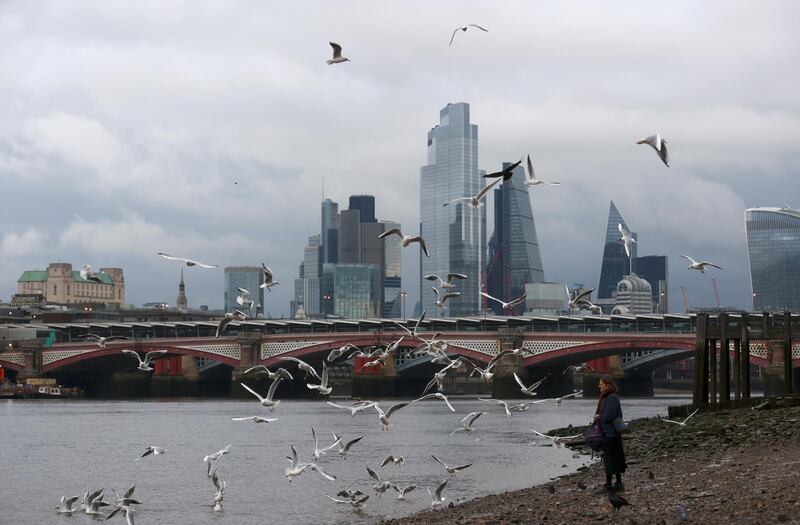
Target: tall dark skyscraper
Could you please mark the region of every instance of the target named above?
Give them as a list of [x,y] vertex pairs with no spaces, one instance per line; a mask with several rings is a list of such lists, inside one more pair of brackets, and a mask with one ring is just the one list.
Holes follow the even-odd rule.
[[652,300],[656,308],[656,313],[668,313],[668,268],[666,256],[650,255],[652,256],[645,256],[637,257],[634,263],[637,275],[647,281],[651,286]]
[[[617,288],[617,284],[622,280],[623,276],[630,274],[629,262],[624,246],[620,241],[621,235],[618,228],[620,223],[630,230],[614,203],[611,201],[608,219],[600,277],[597,293],[597,299],[611,299]],[[634,260],[633,270],[636,271],[635,262],[637,254],[637,244],[633,243],[631,256]],[[632,235],[636,240],[637,234],[632,231]]]
[[322,263],[338,263],[340,218],[338,208],[338,204],[330,199],[325,199],[321,207],[321,218],[322,256]]
[[798,292],[800,283],[800,212],[788,208],[760,207],[745,210],[745,220],[753,302],[753,311],[797,311],[800,307],[800,296]]
[[362,223],[372,223],[377,222],[375,214],[375,198],[371,195],[352,195],[349,199],[349,210],[359,210]]
[[[487,286],[489,294],[500,299],[507,301],[520,296],[525,292],[525,284],[544,281],[543,267],[528,189],[524,183],[524,169],[520,166],[515,169],[512,178],[503,183],[494,190],[494,232],[489,242],[489,248],[487,272]],[[491,301],[487,305],[498,314],[504,314],[499,304]],[[512,313],[518,315],[524,313],[525,305],[521,304]],[[507,167],[510,163],[503,163],[503,168]]]
[[338,262],[344,264],[356,264],[360,262],[361,256],[361,228],[360,211],[356,209],[350,209],[348,210],[343,210],[340,214],[339,243],[339,249]]

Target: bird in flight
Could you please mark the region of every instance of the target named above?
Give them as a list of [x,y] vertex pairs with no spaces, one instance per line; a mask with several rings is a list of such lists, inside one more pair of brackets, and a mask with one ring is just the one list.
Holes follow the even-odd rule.
[[503,310],[511,310],[516,306],[525,302],[526,298],[526,292],[521,296],[508,302],[505,302],[490,295],[486,293],[481,291],[480,294],[487,298],[497,302],[501,305]]
[[618,223],[618,229],[621,235],[622,235],[621,239],[624,244],[625,249],[627,257],[631,258],[632,249],[632,245],[638,242],[633,237],[629,229],[623,223]]
[[135,358],[138,362],[138,370],[145,371],[151,371],[154,369],[151,365],[153,358],[159,355],[162,355],[167,353],[166,349],[151,351],[146,353],[143,360],[136,351],[127,349],[123,349],[122,352]]
[[487,174],[483,175],[484,178],[492,178],[501,177],[505,181],[509,179],[513,176],[513,170],[521,164],[522,160],[521,158],[520,160],[507,166],[500,171]]
[[524,182],[527,187],[534,186],[542,184],[555,185],[560,185],[560,182],[549,182],[538,179],[535,176],[533,167],[530,155],[527,155],[527,172],[526,177]]
[[439,291],[436,287],[432,287],[432,289],[437,298],[434,304],[441,308],[445,308],[445,302],[449,299],[458,297],[462,294],[459,292],[450,292],[444,293],[440,295]]
[[165,259],[170,260],[175,260],[183,262],[189,267],[196,266],[209,269],[217,268],[217,265],[210,265],[194,260],[186,258],[172,256],[165,253],[160,252],[156,254]]
[[326,61],[327,64],[330,65],[345,62],[350,60],[342,56],[342,47],[338,44],[333,42],[329,42],[331,47],[333,48],[333,58]]
[[687,422],[700,410],[698,409],[697,409],[693,412],[687,417],[682,421],[679,422],[677,421],[661,418],[662,421],[671,423],[676,424],[682,427],[686,426]]
[[449,45],[451,47],[454,40],[454,38],[458,31],[462,31],[465,32],[467,31],[469,27],[473,27],[482,31],[487,32],[488,32],[488,30],[476,24],[467,24],[469,25],[462,26],[457,28],[453,31]]
[[260,286],[260,288],[265,288],[270,292],[272,287],[280,283],[277,281],[273,281],[273,273],[271,269],[265,265],[262,260],[262,272],[264,277],[263,282]]
[[98,273],[93,271],[90,265],[84,265],[83,269],[79,273],[81,278],[87,281],[91,281],[99,283],[103,282],[100,277]]
[[411,243],[419,243],[422,250],[425,254],[427,258],[429,255],[424,238],[421,236],[412,237],[408,235],[404,235],[399,228],[392,228],[380,234],[378,237],[382,239],[390,235],[398,235],[401,239],[400,243],[402,247],[407,247]]
[[666,140],[661,138],[660,134],[656,134],[639,140],[636,144],[646,144],[652,147],[667,167],[669,167],[669,156],[666,144],[667,144]]
[[483,206],[483,202],[482,201],[490,189],[503,180],[499,178],[497,180],[493,181],[483,188],[480,192],[473,196],[463,197],[456,198],[450,201],[443,204],[443,206],[448,206],[454,203],[461,201],[467,201],[469,205],[474,209],[477,209]]
[[721,270],[724,269],[708,261],[699,262],[690,257],[686,255],[681,255],[682,258],[687,259],[690,263],[687,269],[694,270],[698,270],[702,273],[705,273],[706,266],[710,266]]
[[438,276],[434,274],[429,274],[424,276],[424,279],[433,281],[434,280],[439,280],[439,287],[446,289],[454,288],[456,285],[452,283],[453,279],[463,280],[468,278],[467,274],[453,273],[448,273],[445,280],[442,279]]

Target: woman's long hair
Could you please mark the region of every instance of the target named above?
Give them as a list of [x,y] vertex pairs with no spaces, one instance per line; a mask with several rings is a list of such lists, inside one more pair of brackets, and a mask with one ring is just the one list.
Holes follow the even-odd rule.
[[607,387],[605,391],[600,394],[597,407],[596,414],[602,414],[603,405],[606,399],[609,395],[618,391],[617,385],[612,375],[608,374],[602,374],[599,378]]

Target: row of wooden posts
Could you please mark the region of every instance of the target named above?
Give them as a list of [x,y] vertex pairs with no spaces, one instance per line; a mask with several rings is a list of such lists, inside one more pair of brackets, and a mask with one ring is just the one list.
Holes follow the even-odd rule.
[[[709,313],[697,313],[695,361],[695,377],[693,401],[695,405],[702,403],[718,404],[731,402],[731,383],[733,383],[735,400],[750,399],[750,338],[764,339],[768,341],[768,357],[772,355],[769,348],[774,344],[779,344],[783,350],[784,393],[789,396],[792,392],[792,320],[791,313],[786,312],[777,315],[763,314],[760,326],[751,327],[747,313],[737,314],[738,326],[731,328],[729,315],[725,313],[718,314],[718,326],[713,326],[709,321]],[[733,366],[729,357],[733,353]],[[729,350],[731,342],[734,350]]]

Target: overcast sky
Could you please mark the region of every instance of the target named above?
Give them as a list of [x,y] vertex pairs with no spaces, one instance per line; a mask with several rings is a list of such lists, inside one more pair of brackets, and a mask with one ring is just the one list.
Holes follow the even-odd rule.
[[[160,250],[224,266],[267,262],[282,283],[268,297],[266,310],[275,316],[287,313],[307,237],[319,232],[322,188],[345,208],[349,194],[374,193],[378,217],[398,221],[413,233],[419,222],[419,168],[426,163],[426,134],[447,102],[468,102],[480,137],[479,167],[489,171],[530,152],[540,178],[563,181],[560,187],[535,188],[532,199],[546,280],[597,286],[609,203],[612,198],[639,240],[639,254],[669,255],[671,308],[681,311],[680,286],[686,287],[691,305],[714,305],[710,276],[687,271],[680,254],[711,260],[725,268],[716,274],[724,305],[750,306],[750,290],[743,213],[746,206],[800,206],[800,47],[798,2],[565,2],[365,1],[309,2],[192,2],[59,2],[1,1],[0,13],[0,299],[9,300],[21,272],[57,261],[124,268],[128,303],[176,299],[180,267],[155,256]],[[224,276],[221,270],[186,270],[189,306],[222,306]],[[418,298],[417,247],[404,250],[404,288],[409,288],[409,309]],[[666,168],[651,149],[634,142],[657,131],[669,141],[672,168]],[[329,41],[340,42],[351,62],[328,67]],[[452,48],[447,45],[454,26],[480,23],[490,31],[458,33]]]

